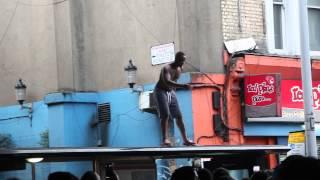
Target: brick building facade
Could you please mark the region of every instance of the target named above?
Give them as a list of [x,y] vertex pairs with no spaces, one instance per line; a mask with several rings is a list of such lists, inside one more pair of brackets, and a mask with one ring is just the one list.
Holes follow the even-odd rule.
[[226,41],[250,37],[254,38],[258,45],[260,49],[265,49],[266,45],[266,36],[264,12],[264,0],[221,0],[222,19],[223,35],[224,41]]

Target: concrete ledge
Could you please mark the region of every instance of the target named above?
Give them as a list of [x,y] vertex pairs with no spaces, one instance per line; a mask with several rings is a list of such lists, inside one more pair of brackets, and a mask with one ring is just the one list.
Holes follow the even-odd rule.
[[98,94],[96,93],[91,93],[93,92],[87,93],[68,92],[61,92],[63,93],[57,92],[59,93],[53,93],[49,94],[44,97],[44,103],[48,105],[58,104],[65,103],[97,103],[98,99]]

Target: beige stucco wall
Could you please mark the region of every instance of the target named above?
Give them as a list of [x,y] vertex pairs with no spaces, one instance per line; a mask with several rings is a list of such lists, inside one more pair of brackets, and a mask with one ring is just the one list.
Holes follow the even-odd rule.
[[[169,0],[157,1],[153,0],[151,1],[143,0],[138,1],[128,0],[124,1],[106,1],[102,4],[101,1],[94,1],[85,6],[85,11],[86,15],[82,15],[84,25],[84,37],[91,37],[84,40],[89,54],[90,60],[83,59],[82,65],[87,67],[91,73],[83,74],[82,78],[88,84],[91,78],[97,89],[110,89],[116,87],[127,87],[126,73],[124,72],[124,68],[128,63],[128,59],[133,59],[134,63],[138,68],[138,83],[155,82],[158,76],[159,66],[151,66],[150,49],[153,46],[166,43],[175,42],[177,50],[179,49],[176,14],[176,4]],[[84,88],[89,90],[91,86],[88,85]],[[79,11],[78,7],[75,11]]]
[[[179,30],[181,49],[187,52],[190,57],[189,59],[193,65],[203,72],[224,73],[222,57],[223,47],[222,28],[221,5],[220,0],[201,1],[197,0],[178,0],[178,7]],[[189,71],[196,71],[195,69],[187,66]]]
[[[127,87],[126,76],[123,69],[128,63],[128,59],[133,59],[138,69],[138,83],[152,83],[156,81],[158,77],[160,66],[152,66],[150,56],[150,47],[166,43],[174,42],[177,50],[185,51],[188,57],[190,62],[203,72],[223,72],[222,57],[222,33],[221,22],[220,1],[217,0],[213,1],[179,0],[175,1],[169,0],[144,0],[136,1],[132,0],[110,1],[93,1],[87,2],[83,0],[72,3],[71,11],[73,23],[73,40],[74,44],[84,43],[82,51],[78,49],[73,49],[74,55],[79,56],[74,61],[78,63],[79,79],[82,85],[81,90],[97,90],[111,89],[117,87]],[[186,71],[196,71],[196,70],[186,65]],[[77,52],[83,52],[83,54],[77,54]]]
[[57,74],[55,41],[54,28],[53,10],[52,6],[32,6],[30,1],[1,0],[0,4],[0,80],[1,84],[0,89],[0,105],[16,103],[15,98],[14,87],[18,78],[22,78],[28,86],[28,100],[41,98],[48,92],[56,90],[57,84]]
[[[150,49],[153,46],[173,42],[175,43],[176,51],[181,50],[185,51],[191,63],[204,72],[223,72],[222,55],[223,46],[222,41],[221,5],[219,0],[209,1],[187,0],[121,0],[117,1],[111,0],[68,0],[61,3],[55,4],[53,0],[20,0],[15,12],[15,2],[0,0],[0,13],[4,14],[0,17],[0,37],[4,33],[4,39],[0,46],[0,80],[5,86],[0,86],[0,104],[11,104],[15,103],[13,87],[18,77],[23,77],[28,87],[28,100],[40,100],[45,94],[55,91],[100,91],[118,88],[127,87],[126,73],[123,71],[129,59],[133,59],[134,63],[138,68],[138,83],[155,83],[162,65],[151,66]],[[14,14],[6,34],[6,25],[9,21],[12,14]],[[196,71],[196,70],[186,65],[186,71]]]

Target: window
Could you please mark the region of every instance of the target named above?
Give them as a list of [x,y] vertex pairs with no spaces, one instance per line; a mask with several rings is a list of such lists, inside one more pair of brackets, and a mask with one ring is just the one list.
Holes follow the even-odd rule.
[[274,31],[274,48],[277,49],[283,49],[283,30],[282,24],[283,26],[283,20],[284,14],[283,9],[284,9],[282,0],[273,0],[273,9]]
[[320,22],[320,0],[308,0],[308,9],[309,27],[309,31],[310,47],[311,51],[320,51]]
[[[300,55],[300,35],[299,11],[299,0],[265,0],[265,13],[267,36],[267,41],[268,49],[269,53],[283,55]],[[308,16],[309,30],[310,52],[310,56],[320,56],[320,4],[320,0],[308,0]]]
[[286,13],[285,4],[285,0],[266,0],[265,3],[266,11],[265,16],[266,16],[267,38],[268,49],[270,53],[281,54],[285,54],[286,48],[286,32],[285,19]]

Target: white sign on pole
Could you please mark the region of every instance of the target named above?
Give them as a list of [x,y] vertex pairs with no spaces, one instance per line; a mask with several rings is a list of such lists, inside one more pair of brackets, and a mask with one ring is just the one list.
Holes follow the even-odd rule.
[[170,62],[174,61],[175,56],[174,49],[174,43],[167,43],[169,44],[165,44],[151,47],[151,59],[152,65],[156,65]]

